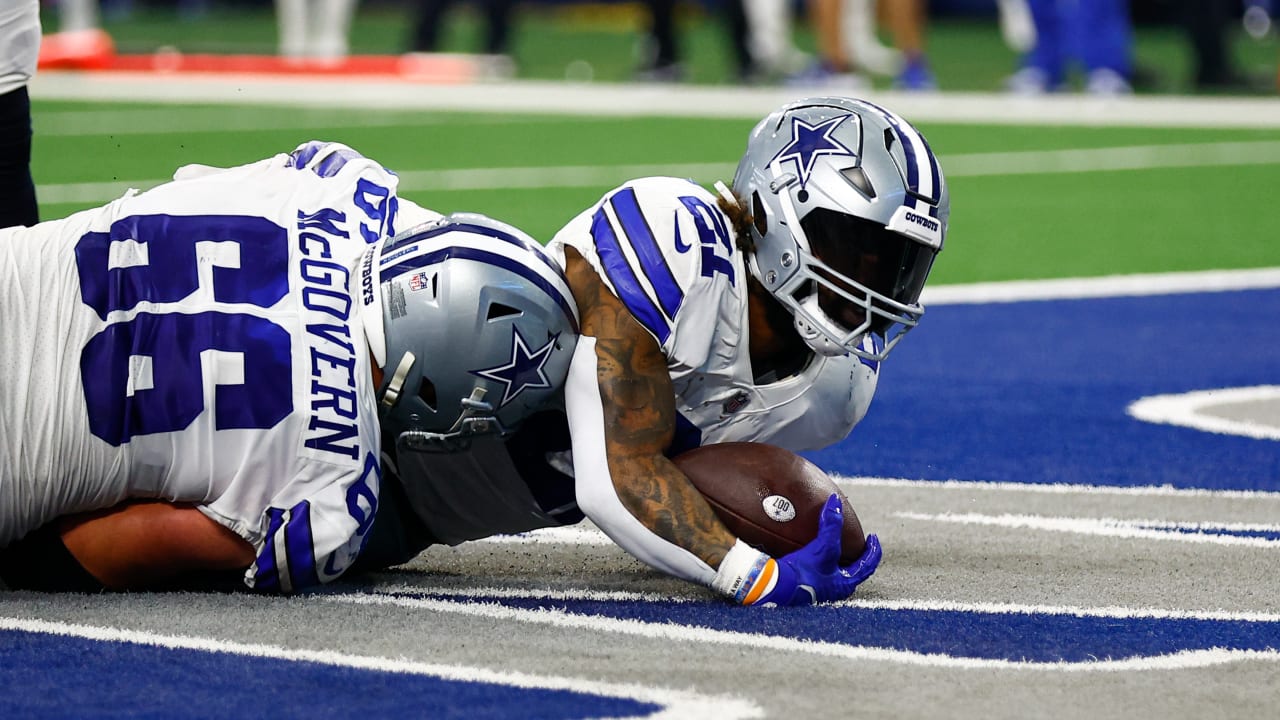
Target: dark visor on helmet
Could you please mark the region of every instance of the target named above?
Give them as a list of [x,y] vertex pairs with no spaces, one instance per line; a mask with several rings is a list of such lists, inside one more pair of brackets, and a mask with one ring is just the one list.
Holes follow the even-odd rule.
[[[800,223],[813,255],[822,262],[848,278],[883,296],[903,305],[911,305],[917,302],[936,256],[936,250],[888,229],[881,223],[823,208],[810,211]],[[830,317],[850,328],[857,328],[865,319],[865,309],[851,303],[837,294],[819,288],[819,305]],[[872,320],[871,330],[882,335],[894,322],[893,318],[877,314]],[[817,268],[816,272],[853,295],[863,297],[863,292]],[[873,299],[875,305],[893,316],[901,313]]]

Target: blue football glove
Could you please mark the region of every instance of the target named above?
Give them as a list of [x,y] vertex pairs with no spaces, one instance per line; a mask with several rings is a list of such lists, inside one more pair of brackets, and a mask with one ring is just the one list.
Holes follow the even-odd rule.
[[881,559],[881,550],[877,535],[871,534],[866,537],[866,546],[861,556],[847,567],[839,567],[838,563],[841,553],[841,536],[843,524],[842,504],[838,496],[833,493],[822,509],[816,538],[802,548],[776,560],[777,579],[772,588],[749,604],[793,606],[842,600],[853,594],[858,585],[873,574]]

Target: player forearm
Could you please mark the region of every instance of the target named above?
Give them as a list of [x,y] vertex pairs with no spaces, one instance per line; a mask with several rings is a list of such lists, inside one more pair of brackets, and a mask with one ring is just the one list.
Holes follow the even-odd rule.
[[128,589],[152,587],[203,573],[247,568],[253,562],[253,548],[248,542],[206,517],[194,508],[161,502],[124,503],[105,510],[66,517],[60,523],[62,540],[68,550],[88,572],[110,589]]
[[635,361],[625,344],[614,341],[597,342],[598,377],[604,402],[605,442],[611,476],[621,502],[643,524],[662,538],[692,553],[712,567],[717,566],[736,540],[721,523],[703,497],[662,452],[671,443],[675,422],[673,397],[663,366],[660,383],[651,380],[652,376],[629,366]]
[[[594,337],[580,338],[566,386],[566,401],[572,438],[578,504],[584,513],[622,548],[640,560],[668,574],[709,586],[719,562],[714,550],[704,558],[692,551],[695,547],[712,547],[709,540],[699,538],[677,507],[660,504],[663,497],[672,498],[671,484],[642,473],[645,463],[615,462],[606,451],[606,424],[601,389],[597,383],[597,357]],[[613,468],[622,469],[625,480],[617,481],[613,476]]]

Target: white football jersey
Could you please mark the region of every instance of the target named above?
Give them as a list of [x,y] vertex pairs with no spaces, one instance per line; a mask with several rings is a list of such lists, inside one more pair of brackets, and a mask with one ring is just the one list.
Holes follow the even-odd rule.
[[244,579],[253,588],[288,590],[334,579],[355,559],[374,517],[380,483],[379,436],[368,352],[353,296],[358,290],[353,267],[367,244],[439,216],[396,197],[397,176],[340,144],[307,143],[291,153],[228,170],[190,165],[176,172],[173,182],[58,221],[0,232],[4,341],[0,346],[0,547],[60,515],[111,506],[130,497],[189,502],[254,545],[258,557]]
[[39,48],[41,40],[41,28],[38,0],[10,0],[0,5],[0,47],[5,51],[0,56],[0,94],[11,92],[26,85],[36,71]]
[[605,283],[658,342],[667,359],[679,415],[673,453],[705,444],[733,441],[764,441],[793,450],[821,448],[843,439],[867,411],[877,384],[878,364],[851,356],[815,357],[801,373],[775,382],[757,384],[753,378],[747,333],[747,272],[742,254],[736,249],[730,219],[718,208],[715,195],[689,180],[655,177],[630,181],[605,195],[601,202],[577,216],[554,237],[548,247],[563,264],[565,246],[572,246],[593,266]]

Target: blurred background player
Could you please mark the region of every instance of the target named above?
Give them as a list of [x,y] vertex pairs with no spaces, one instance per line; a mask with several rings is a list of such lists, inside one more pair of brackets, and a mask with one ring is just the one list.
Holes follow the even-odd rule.
[[[789,4],[778,0],[745,0],[750,30],[750,45],[761,67],[775,69],[791,86],[856,89],[869,87],[869,81],[861,73],[892,76],[894,89],[910,91],[930,91],[938,89],[936,80],[928,62],[926,50],[927,19],[924,0],[807,0],[807,20],[814,34],[817,58],[801,71],[794,70],[799,53],[789,39],[791,26]],[[878,32],[882,25],[887,28],[893,47],[886,47],[879,41]]]
[[337,62],[347,57],[349,50],[349,31],[358,0],[275,0],[276,6],[280,55],[288,59],[317,61],[323,63]]
[[[491,75],[506,77],[514,75],[515,67],[512,57],[512,21],[516,0],[479,0],[478,4],[484,13],[485,30],[483,52],[490,56],[489,69]],[[454,4],[452,0],[418,0],[415,4],[417,16],[410,40],[411,52],[438,52],[440,44],[440,37],[449,8]]]
[[38,206],[30,167],[32,147],[32,124],[27,84],[35,73],[41,40],[41,31],[38,0],[15,0],[0,6],[0,228],[17,225],[35,225],[38,221]]
[[1128,0],[1026,0],[1035,30],[1034,43],[1022,58],[1021,67],[1005,84],[1012,93],[1030,95],[1058,91],[1068,87],[1068,74],[1077,61],[1085,73],[1084,90],[1097,96],[1132,93],[1132,33]]

